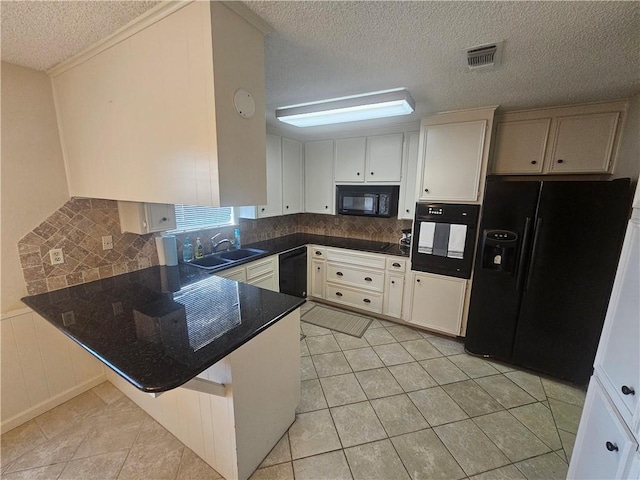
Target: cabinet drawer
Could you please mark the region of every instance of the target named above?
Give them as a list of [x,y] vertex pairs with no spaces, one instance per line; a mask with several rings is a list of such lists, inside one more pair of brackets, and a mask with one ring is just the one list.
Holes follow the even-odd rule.
[[379,291],[383,291],[384,285],[384,272],[380,271],[357,268],[347,265],[329,262],[327,265],[327,281],[337,283]]
[[326,257],[326,252],[324,247],[312,246],[308,246],[308,254],[310,258],[315,259],[319,259],[324,260]]
[[327,282],[326,296],[326,300],[356,307],[362,309],[380,313],[382,312],[383,297],[381,293],[369,292],[364,292],[360,290],[333,284]]
[[239,268],[224,270],[214,275],[239,282],[245,282],[246,280],[245,268],[243,267]]
[[332,249],[326,249],[326,256],[327,260],[340,263],[364,267],[383,269],[385,268],[385,258],[381,256],[377,256],[372,254],[364,254],[350,250]]
[[402,259],[394,258],[386,258],[386,267],[387,271],[405,272],[406,266],[406,260]]
[[276,256],[272,256],[268,258],[263,260],[259,260],[251,263],[246,266],[246,279],[249,280],[253,279],[265,274],[275,271],[276,267]]

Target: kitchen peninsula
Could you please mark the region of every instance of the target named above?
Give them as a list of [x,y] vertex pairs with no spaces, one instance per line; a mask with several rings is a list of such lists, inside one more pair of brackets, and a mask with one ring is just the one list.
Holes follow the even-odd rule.
[[26,298],[22,300],[62,332],[110,367],[109,380],[227,479],[247,479],[293,422],[300,395],[299,308],[304,300],[217,277],[184,265],[173,267],[155,267]]

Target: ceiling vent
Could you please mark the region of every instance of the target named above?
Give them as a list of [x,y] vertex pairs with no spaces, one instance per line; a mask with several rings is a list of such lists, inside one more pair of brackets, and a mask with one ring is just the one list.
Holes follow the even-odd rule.
[[483,70],[490,70],[501,64],[501,60],[503,41],[499,42],[472,47],[466,50],[467,67],[472,71]]

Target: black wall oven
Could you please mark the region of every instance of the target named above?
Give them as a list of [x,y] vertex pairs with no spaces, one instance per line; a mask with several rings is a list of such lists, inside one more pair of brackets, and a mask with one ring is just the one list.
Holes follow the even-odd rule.
[[480,206],[468,204],[453,204],[417,203],[415,211],[415,218],[413,231],[411,256],[412,270],[420,271],[462,278],[470,278],[471,274]]

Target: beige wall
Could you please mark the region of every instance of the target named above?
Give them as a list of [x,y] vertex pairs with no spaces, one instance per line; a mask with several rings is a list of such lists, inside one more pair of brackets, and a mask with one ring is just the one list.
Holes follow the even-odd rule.
[[27,294],[17,249],[17,242],[68,199],[68,191],[56,120],[50,79],[44,73],[2,62],[1,67],[1,190],[1,312],[5,312],[24,307],[19,298]]
[[629,177],[633,180],[637,180],[640,174],[640,93],[630,99],[625,126],[623,131],[615,168],[615,177]]

